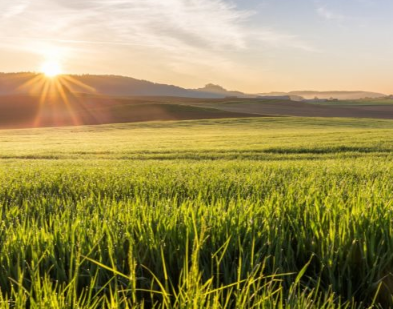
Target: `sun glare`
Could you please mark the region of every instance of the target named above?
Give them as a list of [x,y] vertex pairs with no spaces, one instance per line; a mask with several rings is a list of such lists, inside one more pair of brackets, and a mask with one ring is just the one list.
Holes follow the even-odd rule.
[[53,61],[49,61],[49,62],[44,63],[42,67],[41,68],[42,71],[47,77],[52,78],[57,76],[61,74],[63,72],[59,63]]

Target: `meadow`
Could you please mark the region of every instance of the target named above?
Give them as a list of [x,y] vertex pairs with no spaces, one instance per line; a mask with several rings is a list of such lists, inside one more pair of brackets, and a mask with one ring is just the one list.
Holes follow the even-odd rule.
[[0,308],[387,308],[393,304],[393,121],[387,120],[327,118],[265,117],[256,118],[113,124],[94,126],[10,130],[0,131]]

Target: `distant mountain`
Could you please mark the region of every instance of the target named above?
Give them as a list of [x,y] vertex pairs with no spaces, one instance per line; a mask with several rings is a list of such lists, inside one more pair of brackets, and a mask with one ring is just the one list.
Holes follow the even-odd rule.
[[[128,77],[107,75],[66,75],[57,77],[58,80],[67,91],[83,93],[92,93],[108,95],[123,96],[170,96],[179,97],[202,98],[223,98],[227,95],[213,92],[186,89],[172,85],[160,84]],[[23,94],[39,94],[44,90],[45,84],[45,80],[43,74],[31,73],[0,73],[0,95]],[[56,87],[51,90],[56,92]]]
[[[218,85],[209,84],[202,88],[196,89],[187,89],[172,85],[161,84],[129,77],[110,75],[66,75],[58,77],[58,80],[62,82],[62,87],[70,92],[83,93],[93,93],[106,95],[125,96],[166,96],[177,97],[200,98],[224,98],[228,97],[251,98],[256,98],[257,95],[246,94],[238,91],[229,91]],[[0,73],[0,95],[21,94],[40,94],[44,89],[44,75],[35,73]]]
[[272,94],[274,95],[261,95],[257,97],[258,99],[271,100],[281,100],[298,101],[304,101],[304,98],[299,96],[291,95],[286,95],[284,94],[280,95],[276,95]]
[[368,98],[379,98],[384,97],[387,95],[380,93],[361,91],[292,91],[290,92],[275,92],[259,94],[265,96],[282,96],[287,95],[291,96],[292,100],[296,100],[296,98],[303,98],[309,100],[317,98],[320,99],[330,99],[332,98],[342,100],[354,100]]
[[238,91],[230,91],[226,89],[219,85],[211,84],[211,83],[204,86],[206,87],[195,89],[195,90],[202,93],[212,93],[217,95],[221,95],[227,97],[250,98],[254,98],[258,96],[254,95],[246,94],[245,93]]
[[[327,99],[334,98],[342,100],[350,100],[366,98],[379,98],[387,96],[380,93],[357,91],[331,91],[327,92],[309,91],[275,92],[262,94],[248,94],[238,91],[227,90],[221,86],[213,84],[207,84],[205,87],[196,89],[187,89],[172,85],[162,84],[128,77],[111,75],[90,75],[68,75],[60,76],[56,79],[61,82],[63,90],[67,92],[91,93],[115,96],[163,96],[197,98],[225,98],[229,97],[246,98],[273,99],[290,99],[296,101],[300,101],[304,99]],[[39,94],[43,92],[47,84],[43,75],[36,73],[0,73],[0,95],[28,94]],[[45,91],[57,91],[55,87],[51,87]]]
[[299,95],[293,94],[290,92],[271,92],[269,93],[260,93],[259,96],[263,98],[270,98],[287,99],[295,101],[301,101],[305,100],[305,98]]
[[143,80],[140,80],[128,77],[116,76],[107,76],[85,75],[80,76],[71,76],[84,84],[94,87],[96,91],[101,94],[128,96],[174,96],[179,97],[202,98],[220,98],[225,96],[219,94],[206,91],[198,91],[186,89],[177,86],[164,84],[155,83]]

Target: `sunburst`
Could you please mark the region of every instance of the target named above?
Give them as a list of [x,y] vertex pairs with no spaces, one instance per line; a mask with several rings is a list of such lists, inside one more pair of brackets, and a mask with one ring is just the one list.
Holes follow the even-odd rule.
[[62,69],[60,63],[59,63],[55,61],[48,61],[44,63],[41,68],[42,73],[44,73],[46,77],[52,78],[56,77],[61,74],[62,74]]
[[[78,106],[83,108],[83,105],[76,93],[75,88],[79,91],[82,89],[89,93],[94,93],[95,89],[89,86],[69,75],[62,74],[61,64],[49,61],[44,63],[41,69],[41,73],[36,74],[33,78],[23,84],[20,88],[27,89],[30,94],[35,95],[39,94],[39,106],[37,114],[34,121],[34,126],[39,127],[43,118],[46,117],[45,110],[55,103],[59,109],[62,107],[58,104],[62,104],[65,109],[70,116],[74,125],[80,125],[84,123],[79,117],[74,108]],[[56,125],[61,126],[63,121],[62,120],[61,115],[54,113],[51,116],[53,121]],[[93,118],[95,116],[90,114]]]

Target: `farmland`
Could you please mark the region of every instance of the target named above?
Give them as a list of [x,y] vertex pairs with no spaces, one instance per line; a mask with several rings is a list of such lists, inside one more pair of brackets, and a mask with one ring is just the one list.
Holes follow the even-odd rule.
[[392,305],[393,283],[393,122],[389,120],[332,118],[261,117],[253,118],[152,122],[0,131],[0,242],[0,308],[270,308],[386,308]]
[[370,99],[350,100],[332,100],[312,102],[315,104],[326,105],[331,105],[352,106],[383,106],[388,105],[388,106],[393,104],[393,99],[389,97],[390,98]]
[[80,93],[51,93],[45,96],[41,95],[6,95],[0,96],[0,129],[12,129],[46,127],[73,126],[155,121],[165,121],[232,118],[293,116],[306,117],[393,119],[393,99],[368,99],[353,101],[323,101],[319,102],[307,101],[293,101],[286,99],[275,99],[223,98],[219,99],[172,97],[164,96],[136,97]]

